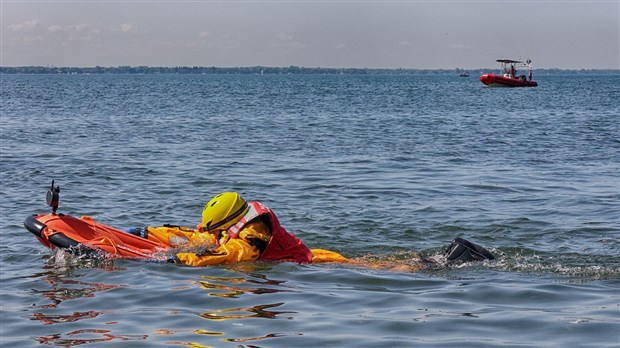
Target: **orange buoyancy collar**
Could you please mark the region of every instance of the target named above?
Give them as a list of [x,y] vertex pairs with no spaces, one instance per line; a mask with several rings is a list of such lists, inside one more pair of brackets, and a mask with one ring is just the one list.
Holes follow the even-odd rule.
[[239,233],[247,223],[262,215],[266,215],[270,222],[271,228],[271,239],[259,259],[263,260],[278,261],[286,261],[302,263],[311,263],[313,255],[309,248],[299,239],[282,227],[278,219],[271,209],[258,202],[248,202],[249,210],[241,219],[238,223],[229,228],[227,232],[230,234],[231,238],[238,238]]

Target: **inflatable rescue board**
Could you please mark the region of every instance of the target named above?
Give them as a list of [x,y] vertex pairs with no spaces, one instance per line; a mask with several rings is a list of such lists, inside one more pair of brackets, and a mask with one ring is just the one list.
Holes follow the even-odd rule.
[[53,209],[51,214],[35,214],[27,217],[24,221],[25,228],[33,234],[45,246],[52,249],[64,249],[74,254],[89,255],[97,253],[111,255],[115,258],[134,259],[157,259],[156,254],[165,252],[171,247],[165,244],[140,237],[95,221],[90,217],[85,216],[80,218],[68,215],[56,213],[58,206],[60,189],[52,182],[52,186],[47,195],[47,203]]

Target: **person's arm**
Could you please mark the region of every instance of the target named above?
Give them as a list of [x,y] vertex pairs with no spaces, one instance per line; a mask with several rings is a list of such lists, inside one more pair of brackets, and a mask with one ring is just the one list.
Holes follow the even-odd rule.
[[225,244],[212,251],[208,251],[200,255],[193,253],[179,253],[175,256],[179,263],[190,266],[205,266],[227,264],[244,261],[248,261],[257,260],[260,255],[259,249],[251,245],[244,240],[240,239],[231,239]]
[[140,236],[147,239],[155,241],[174,247],[187,244],[197,232],[194,230],[186,227],[178,226],[165,226],[153,227],[149,226],[146,230],[146,233],[141,233]]
[[124,232],[135,235],[139,237],[153,241],[173,247],[187,244],[198,232],[197,230],[182,226],[166,225],[154,227],[150,226],[134,228],[128,228],[123,230]]
[[247,225],[240,233],[239,238],[229,238],[216,249],[199,255],[194,253],[177,253],[175,262],[190,266],[205,266],[227,264],[245,261],[251,261],[258,260],[264,247],[267,245],[271,236],[269,228],[263,223],[259,221]]

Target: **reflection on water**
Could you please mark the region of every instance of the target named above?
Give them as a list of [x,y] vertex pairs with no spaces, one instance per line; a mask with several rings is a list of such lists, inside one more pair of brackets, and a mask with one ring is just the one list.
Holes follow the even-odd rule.
[[199,329],[192,331],[196,334],[210,336],[221,336],[225,334],[222,332],[218,332],[210,331],[202,329]]
[[[264,275],[256,272],[258,263],[236,265],[229,270],[244,276],[232,277],[210,276],[204,275],[196,283],[204,290],[208,290],[208,296],[231,298],[238,298],[243,295],[250,294],[254,295],[269,294],[293,291],[281,288],[286,281],[269,279]],[[219,321],[257,318],[276,319],[283,315],[297,313],[293,311],[277,311],[272,309],[282,306],[283,302],[278,303],[262,304],[251,306],[216,309],[200,313],[198,316],[209,321]],[[281,333],[270,333],[255,337],[233,337],[223,338],[223,342],[250,342],[291,335]],[[193,330],[196,335],[217,336],[225,336],[224,332],[213,331],[202,329]],[[167,342],[171,344],[178,344],[193,348],[208,347],[196,342]],[[291,315],[284,319],[294,319]],[[247,347],[257,347],[252,344]],[[300,332],[292,335],[301,335]]]
[[203,276],[203,280],[197,281],[201,289],[210,290],[217,290],[213,292],[209,292],[208,296],[225,297],[235,298],[246,293],[259,294],[274,293],[286,291],[286,290],[264,287],[236,286],[228,285],[231,284],[267,284],[271,285],[273,284],[277,285],[283,282],[273,281],[260,282],[255,280],[250,280],[243,278],[227,278]]
[[[202,276],[202,280],[195,282],[199,284],[201,289],[210,290],[216,290],[207,294],[210,296],[235,298],[246,293],[257,294],[264,294],[291,291],[282,289],[278,287],[286,281],[272,280],[261,274],[253,273],[245,273],[250,278],[240,277],[224,277]],[[254,284],[262,285],[258,287],[253,287]]]
[[223,341],[230,342],[245,342],[263,340],[263,339],[280,337],[291,336],[300,336],[303,334],[299,333],[293,334],[271,333],[273,334],[269,334],[262,336],[258,337],[244,338],[238,338],[226,339]]
[[82,329],[69,332],[65,335],[59,334],[53,334],[37,338],[37,341],[42,344],[67,347],[79,345],[110,341],[114,340],[127,341],[133,340],[134,341],[147,339],[147,335],[112,335],[110,330],[90,329]]
[[172,342],[167,342],[168,344],[179,345],[183,345],[187,347],[194,348],[213,348],[213,346],[208,346],[195,342],[188,342],[170,341]]
[[107,284],[99,283],[91,283],[70,279],[65,279],[66,276],[59,272],[51,271],[46,273],[45,274],[45,280],[51,287],[51,289],[45,290],[31,289],[32,293],[40,294],[44,297],[52,301],[52,303],[38,306],[40,308],[56,308],[62,301],[83,298],[95,297],[95,293],[123,287],[124,285]]
[[94,318],[101,314],[101,312],[93,311],[89,311],[85,312],[75,312],[69,315],[48,315],[41,313],[33,313],[33,320],[38,320],[45,324],[51,324],[71,322],[75,322],[85,318],[89,319],[90,318]]
[[[222,309],[209,312],[206,312],[199,314],[200,317],[211,320],[247,319],[248,318],[259,318],[276,319],[280,314],[297,313],[290,311],[269,311],[268,308],[279,307],[285,303],[276,303],[274,304],[258,305],[250,307],[243,307]],[[289,317],[286,319],[293,319],[293,317]]]
[[154,332],[159,335],[171,335],[175,334],[175,331],[167,329],[158,329]]
[[[194,282],[200,290],[207,290],[206,295],[230,299],[235,302],[245,295],[251,295],[272,294],[282,292],[291,292],[291,289],[283,289],[283,284],[287,281],[270,279],[259,273],[265,265],[261,263],[243,263],[227,267],[228,271],[233,272],[234,276],[229,277],[221,276],[201,275],[200,279]],[[260,304],[251,306],[211,309],[198,314],[198,317],[212,321],[240,320],[258,318],[275,319],[288,314],[284,319],[294,319],[289,315],[297,312],[289,311],[277,311],[272,309],[282,306],[284,302]],[[293,335],[302,335],[298,333],[292,334],[274,333],[269,333],[261,336],[251,337],[222,337],[222,342],[248,342]],[[226,336],[226,332],[205,329],[201,328],[192,330],[194,334],[205,337]],[[181,345],[194,348],[212,347],[200,343],[201,339],[194,341],[170,341],[166,344]],[[158,329],[157,333],[163,335],[175,335],[176,331],[165,329]],[[253,344],[246,347],[258,347]]]
[[207,281],[198,281],[202,289],[213,289],[226,291],[222,293],[217,293],[215,292],[209,293],[209,296],[228,297],[235,298],[247,292],[254,293],[252,294],[271,293],[279,292],[282,290],[263,288],[254,288],[236,287],[218,284],[211,283]]
[[[287,334],[279,333],[272,333],[257,337],[239,338],[226,338],[222,340],[225,342],[229,342],[238,343],[247,342],[258,341],[271,338],[283,337],[288,336],[301,336],[304,334],[298,333]],[[210,348],[213,346],[206,346],[202,344],[195,342],[180,342],[166,342],[169,344],[183,345],[188,347],[195,348]],[[255,345],[249,345],[247,346],[241,345],[237,347],[260,348]]]
[[[46,262],[45,272],[34,274],[28,277],[44,280],[36,283],[35,287],[30,290],[35,295],[51,301],[51,303],[36,305],[34,308],[58,310],[62,301],[94,298],[97,293],[119,288],[126,287],[125,285],[91,282],[75,279],[84,276],[75,271],[85,268],[101,269],[105,271],[117,271],[125,269],[115,267],[112,261],[79,258],[61,251],[55,251]],[[66,347],[118,340],[122,341],[137,340],[146,340],[148,335],[115,335],[108,329],[87,328],[64,333],[52,333],[35,338],[38,342],[42,344]],[[99,317],[105,312],[92,310],[78,311],[68,314],[53,314],[38,312],[32,314],[31,319],[46,325],[73,323],[86,319],[94,319]],[[43,286],[48,285],[48,289],[37,289],[36,285]],[[115,324],[118,322],[110,321],[105,324]]]
[[[55,253],[48,261],[47,271],[30,276],[44,280],[29,291],[52,302],[36,306],[35,308],[59,310],[62,301],[93,298],[97,293],[128,286],[123,284],[108,284],[84,281],[78,278],[86,276],[77,271],[85,268],[102,269],[113,272],[125,269],[116,268],[113,262],[91,261],[73,257],[63,253]],[[238,264],[226,269],[231,272],[232,277],[203,275],[197,280],[193,282],[196,286],[182,289],[187,290],[196,289],[205,290],[204,295],[224,298],[237,299],[245,295],[258,295],[294,291],[283,287],[285,280],[275,280],[259,273],[266,265],[260,263]],[[111,341],[148,340],[149,335],[116,335],[110,330],[95,327],[66,332],[51,332],[36,338],[39,343],[57,346],[73,346]],[[216,308],[204,310],[196,316],[211,321],[223,321],[233,319],[239,320],[253,318],[275,319],[286,315],[285,319],[292,319],[293,311],[278,311],[273,309],[284,305],[284,302]],[[87,319],[101,318],[106,312],[94,310],[84,310],[65,314],[38,312],[32,314],[31,319],[46,325],[52,325],[77,322]],[[269,333],[254,337],[227,337],[225,332],[203,328],[196,328],[190,331],[199,337],[213,337],[222,336],[223,342],[250,342],[290,335],[281,333]],[[175,335],[180,331],[167,328],[160,328],[154,331],[155,335]],[[167,343],[195,347],[206,347],[201,344],[199,338],[198,342],[187,342],[173,341]],[[118,321],[111,321],[104,324],[118,324]],[[182,314],[173,310],[174,315]]]

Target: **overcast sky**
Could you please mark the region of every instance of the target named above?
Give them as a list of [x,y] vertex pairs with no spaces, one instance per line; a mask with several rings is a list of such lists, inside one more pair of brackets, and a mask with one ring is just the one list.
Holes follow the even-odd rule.
[[467,68],[494,67],[496,58],[532,59],[534,67],[571,69],[592,68],[620,68],[620,0],[584,1],[348,1],[85,1],[1,1],[1,66],[140,66],[282,66],[384,68]]

